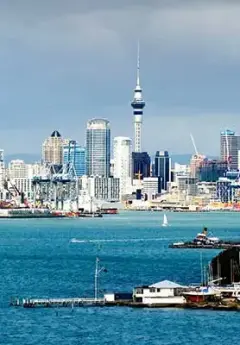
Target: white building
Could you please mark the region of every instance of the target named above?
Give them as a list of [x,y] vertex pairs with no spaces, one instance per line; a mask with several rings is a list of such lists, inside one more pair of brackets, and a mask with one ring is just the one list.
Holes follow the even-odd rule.
[[86,196],[99,200],[106,201],[115,202],[119,201],[119,187],[120,183],[119,178],[107,177],[96,176],[88,177],[88,178],[84,176],[80,180],[80,185],[81,193],[82,195],[85,191]]
[[159,193],[160,189],[160,178],[158,177],[147,177],[143,178],[143,194],[147,195],[147,200],[151,200],[155,199],[156,195]]
[[8,167],[6,175],[7,175],[7,179],[9,180],[8,187],[8,188],[12,194],[12,195],[16,195],[16,190],[14,190],[14,185],[20,193],[24,193],[28,200],[33,200],[33,193],[32,180],[33,176],[40,175],[41,173],[42,165],[39,163],[30,164],[26,164],[23,160],[13,160],[9,163]]
[[114,178],[119,178],[120,180],[120,198],[122,198],[122,196],[127,194],[131,194],[131,161],[132,143],[130,138],[126,137],[115,137],[114,140]]
[[181,305],[187,302],[183,295],[183,291],[187,289],[187,288],[183,286],[167,280],[165,280],[160,282],[153,284],[149,286],[136,287],[133,292],[133,301],[138,302],[148,305],[161,305],[165,306],[172,305]]

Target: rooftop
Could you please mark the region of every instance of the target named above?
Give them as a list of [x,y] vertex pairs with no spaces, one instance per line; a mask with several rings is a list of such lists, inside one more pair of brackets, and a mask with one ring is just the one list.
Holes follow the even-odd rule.
[[148,287],[161,288],[165,289],[176,288],[184,288],[184,286],[178,284],[168,280],[163,280],[163,281],[156,283],[153,284]]
[[60,139],[61,135],[57,130],[54,130],[51,135],[51,137],[59,137]]

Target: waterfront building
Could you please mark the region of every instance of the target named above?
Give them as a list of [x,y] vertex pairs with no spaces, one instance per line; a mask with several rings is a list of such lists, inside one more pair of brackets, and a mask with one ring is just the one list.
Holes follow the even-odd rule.
[[120,179],[120,198],[125,195],[128,194],[131,189],[131,178],[132,170],[131,172],[132,167],[131,163],[132,153],[132,143],[130,138],[126,137],[115,137],[114,140],[114,146],[113,150],[114,158],[114,172],[113,176]]
[[147,177],[143,178],[143,195],[145,195],[145,199],[150,200],[151,200],[155,199],[157,195],[161,193],[161,181],[160,177]]
[[70,140],[67,145],[64,145],[63,150],[63,163],[64,165],[69,164],[73,166],[76,174],[78,177],[82,176],[86,174],[86,162],[85,164],[86,157],[85,152],[85,148],[81,146],[74,140]]
[[190,175],[192,178],[196,178],[197,177],[199,168],[205,159],[206,157],[203,155],[199,154],[195,154],[191,157],[190,164]]
[[139,50],[139,46],[138,44],[138,48],[137,69],[137,81],[136,86],[134,92],[134,97],[132,102],[131,105],[133,109],[134,121],[134,152],[138,152],[138,153],[142,152],[142,122],[143,110],[145,106],[145,103],[143,99],[142,93],[142,89],[140,85],[140,67]]
[[150,171],[151,161],[150,157],[147,152],[132,152],[132,178],[135,179],[141,180],[145,177],[149,177],[150,175]]
[[168,151],[157,151],[155,157],[155,170],[154,175],[155,177],[159,177],[161,181],[161,189],[166,190],[167,190],[167,186],[168,182],[171,182],[171,159],[169,156],[169,155]]
[[88,121],[87,125],[86,142],[86,172],[88,176],[96,176],[109,177],[110,175],[110,125],[108,120],[102,119],[93,119]]
[[23,194],[28,198],[26,199],[33,200],[32,175],[31,165],[26,164],[23,160],[13,160],[9,163],[7,171],[7,178],[9,181],[8,185],[8,189],[13,197],[18,197],[20,192],[21,193],[25,193]]
[[228,169],[228,165],[226,161],[211,160],[205,159],[200,165],[197,176],[202,183],[202,181],[209,182],[216,182],[220,177],[224,177],[225,176]]
[[42,160],[44,164],[46,164],[61,165],[63,161],[63,140],[60,134],[56,129],[51,135],[50,137],[45,140],[42,146]]
[[220,178],[217,182],[216,192],[216,196],[218,200],[224,203],[228,203],[233,201],[234,195],[233,193],[235,189],[231,188],[232,182],[231,180],[225,177],[226,178]]
[[87,182],[88,184],[88,190],[89,196],[98,200],[106,201],[111,202],[116,202],[120,200],[120,180],[121,179],[112,177],[92,176],[94,177],[89,177]]
[[228,162],[228,166],[229,170],[232,169],[238,169],[238,151],[240,147],[240,137],[236,135],[234,131],[229,130],[225,130],[220,133],[220,150],[221,160],[224,161]]
[[197,194],[197,180],[198,179],[187,176],[178,176],[177,181],[177,185],[178,193],[185,196],[186,199],[188,196],[196,196]]
[[183,291],[188,289],[186,287],[167,280],[165,280],[148,286],[145,285],[134,288],[133,293],[133,298],[134,302],[142,303],[148,305],[164,305],[162,306],[171,305],[181,305],[186,303],[186,299],[183,295]]

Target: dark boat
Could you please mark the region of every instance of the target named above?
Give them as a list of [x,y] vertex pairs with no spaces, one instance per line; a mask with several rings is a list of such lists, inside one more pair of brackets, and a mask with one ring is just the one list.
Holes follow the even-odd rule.
[[213,249],[226,249],[234,247],[240,247],[240,241],[234,242],[236,241],[223,241],[216,237],[209,237],[208,234],[208,228],[204,227],[202,232],[197,234],[197,236],[192,240],[194,241],[184,242],[179,242],[173,243],[169,245],[169,248],[194,248]]

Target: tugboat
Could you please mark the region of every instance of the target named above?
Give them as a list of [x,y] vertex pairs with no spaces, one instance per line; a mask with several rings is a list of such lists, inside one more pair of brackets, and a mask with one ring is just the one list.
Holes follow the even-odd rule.
[[169,248],[193,248],[214,249],[227,249],[233,247],[239,247],[240,245],[240,241],[236,242],[230,241],[223,241],[216,237],[207,237],[208,231],[207,227],[204,227],[202,232],[197,234],[197,235],[192,241],[188,242],[177,242],[169,245]]

